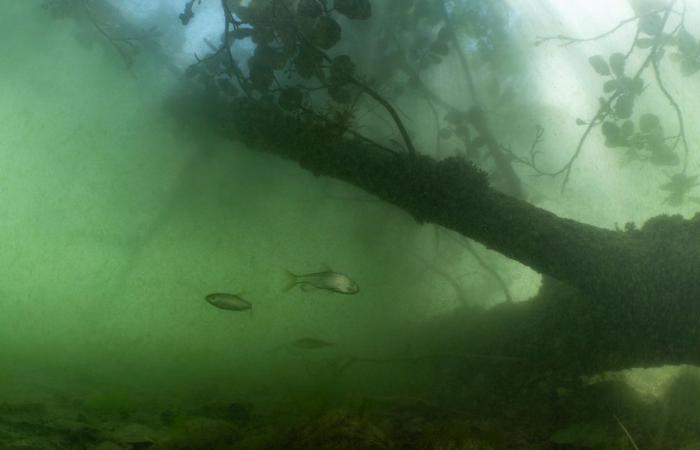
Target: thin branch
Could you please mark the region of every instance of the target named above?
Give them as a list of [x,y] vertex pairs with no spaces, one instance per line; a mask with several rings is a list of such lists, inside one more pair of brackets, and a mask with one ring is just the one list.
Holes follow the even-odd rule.
[[[610,114],[612,102],[618,98],[621,94],[619,90],[600,105],[593,119],[589,121],[586,129],[580,139],[576,149],[566,164],[559,170],[552,172],[546,172],[542,171],[542,175],[555,176],[564,174],[561,190],[564,190],[568,182],[574,162],[578,159],[584,144],[593,127],[601,123]],[[656,57],[657,52],[662,41],[663,34],[662,30],[656,37],[654,44],[647,57],[632,79],[634,80],[638,79],[647,67]],[[672,8],[676,0],[674,0],[666,7],[664,16],[662,20],[660,31],[664,28],[672,11]]]
[[639,448],[631,435],[627,429],[624,425],[616,415],[613,416],[617,423],[624,433],[635,450],[639,450]]
[[[376,91],[366,84],[355,77],[351,74],[343,71],[343,76],[345,76],[349,83],[355,85],[380,104],[389,113],[396,125],[403,139],[407,149],[410,155],[415,156],[417,153],[407,130],[394,107]],[[296,24],[293,24],[294,30],[296,34],[307,47],[322,56],[324,60],[330,64],[333,60],[324,51],[313,44],[299,29]],[[284,8],[291,14],[292,13],[284,2],[281,2]]]
[[415,258],[423,264],[425,268],[433,272],[438,275],[446,281],[452,288],[455,292],[457,296],[458,301],[463,305],[467,305],[468,302],[467,297],[465,290],[461,284],[450,274],[445,270],[441,269],[435,264],[430,262],[426,259],[419,255],[415,255]]
[[539,175],[546,175],[536,166],[536,157],[543,152],[537,150],[537,146],[545,140],[543,139],[544,129],[539,124],[535,126],[535,137],[532,142],[530,147],[528,160],[515,154],[509,147],[503,147],[503,149],[513,160],[530,168],[535,171]]
[[506,298],[506,302],[512,302],[513,299],[507,284],[496,270],[487,263],[478,253],[467,238],[459,239],[450,233],[451,238],[456,242],[463,246],[474,258],[479,265],[494,278],[503,291]]
[[[686,171],[689,153],[684,131],[684,125],[680,108],[662,84],[656,59],[658,50],[661,43],[664,28],[677,0],[673,0],[670,4],[663,8],[654,10],[622,21],[614,28],[600,35],[591,38],[579,39],[561,36],[544,38],[540,38],[536,45],[548,40],[557,39],[566,41],[564,45],[569,45],[575,42],[582,42],[600,39],[613,33],[628,23],[632,22],[649,15],[656,14],[663,11],[664,15],[661,24],[661,32],[656,37],[652,48],[644,62],[635,75],[633,79],[638,79],[649,64],[653,67],[659,87],[667,98],[674,108],[679,119],[680,134],[683,142],[685,155],[683,173]],[[603,122],[610,113],[611,103],[621,95],[618,90],[600,106],[593,119],[588,122],[587,127],[580,139],[575,151],[569,160],[560,170],[553,172],[545,172],[533,167],[540,175],[555,176],[564,174],[561,190],[564,190],[569,180],[573,164],[578,158],[587,139],[593,127]],[[638,28],[633,42],[625,57],[626,60],[634,49],[640,33]],[[685,12],[680,14],[683,18]]]
[[544,128],[538,124],[535,127],[535,138],[534,138],[529,151],[531,164],[534,166],[536,161],[537,154],[543,153],[537,150],[537,146],[544,141],[543,137],[544,133]]
[[588,42],[602,39],[614,33],[629,23],[637,21],[641,18],[661,12],[662,12],[668,8],[661,8],[620,21],[616,26],[609,30],[593,37],[585,38],[575,38],[561,35],[545,37],[537,37],[535,44],[536,47],[543,43],[554,40],[563,41],[562,46],[568,46],[577,43]]
[[506,154],[502,151],[502,147],[498,142],[492,133],[484,113],[482,109],[478,107],[472,107],[467,114],[469,123],[478,133],[483,140],[495,164],[497,169],[505,179],[507,193],[516,198],[522,199],[526,198],[521,181],[515,172],[511,163]]
[[438,352],[434,353],[415,356],[379,357],[366,357],[350,355],[350,354],[338,357],[334,362],[332,369],[333,375],[339,376],[352,365],[358,363],[397,364],[415,364],[423,362],[433,362],[437,360],[453,360],[467,362],[481,361],[482,365],[484,362],[501,363],[527,363],[527,361],[521,358],[504,355],[497,355],[466,353],[448,352]]
[[625,55],[625,60],[628,60],[635,48],[639,37],[641,33],[641,31],[638,26],[634,38],[630,47]]
[[[401,68],[409,77],[414,88],[424,95],[426,99],[442,107],[447,111],[470,117],[470,123],[484,140],[487,149],[496,164],[496,168],[507,182],[506,192],[511,196],[522,199],[526,198],[520,178],[514,170],[511,163],[503,152],[501,146],[491,132],[491,129],[481,107],[479,106],[476,93],[471,93],[475,104],[469,111],[464,111],[444,100],[424,84],[420,78],[420,74],[403,57],[401,63]],[[456,50],[462,61],[462,65],[466,78],[472,78],[468,63],[457,46]],[[395,43],[400,46],[400,43],[394,36]]]
[[448,12],[445,4],[445,0],[440,1],[442,15],[446,25],[448,27],[450,38],[465,76],[466,81],[474,104],[480,105],[480,103],[471,71],[466,58],[461,49]]
[[132,70],[133,62],[133,58],[118,44],[116,39],[111,36],[98,22],[93,15],[87,0],[83,0],[83,5],[89,20],[96,30],[112,45],[123,60],[127,69],[134,79],[135,75]]
[[183,25],[187,25],[192,18],[194,17],[193,8],[194,4],[196,0],[190,0],[186,3],[184,11],[178,16],[180,20]]
[[[348,127],[344,127],[343,132],[347,132],[356,138],[373,146],[379,149],[397,156],[399,153],[375,141]],[[317,119],[321,120],[331,125],[338,125],[337,123],[330,120],[325,117],[321,114],[307,108],[302,108],[303,112],[312,116]]]
[[[359,80],[352,76],[349,77],[350,82],[361,89],[376,101],[384,107],[391,116],[395,123],[401,135],[410,155],[415,156],[417,152],[405,127],[394,107],[373,89]],[[324,52],[323,54],[324,58],[330,61],[330,59]]]
[[442,152],[442,139],[440,135],[441,126],[440,122],[440,118],[436,107],[430,98],[426,97],[425,96],[425,100],[429,107],[433,115],[434,120],[435,124],[435,129],[436,137],[435,135],[436,143],[435,142],[436,149],[436,154],[439,158]]
[[683,115],[678,104],[666,88],[661,77],[660,71],[658,66],[658,62],[656,58],[652,58],[652,67],[654,72],[658,87],[667,99],[675,111],[679,126],[679,134],[680,140],[683,146],[684,156],[683,168],[682,173],[686,173],[688,164],[689,154],[689,149],[686,137],[684,121]]
[[224,40],[223,44],[231,67],[238,82],[240,87],[247,97],[252,97],[244,81],[244,78],[233,56],[231,48],[232,44],[230,39],[229,26],[232,25],[236,30],[238,23],[235,19],[228,5],[227,0],[221,0],[221,4],[225,15]]

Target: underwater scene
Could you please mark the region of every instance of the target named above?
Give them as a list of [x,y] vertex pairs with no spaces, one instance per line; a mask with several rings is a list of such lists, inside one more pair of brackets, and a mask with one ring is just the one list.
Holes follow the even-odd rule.
[[447,450],[700,449],[700,214],[700,107],[700,2],[684,0],[4,0],[0,12],[0,450]]

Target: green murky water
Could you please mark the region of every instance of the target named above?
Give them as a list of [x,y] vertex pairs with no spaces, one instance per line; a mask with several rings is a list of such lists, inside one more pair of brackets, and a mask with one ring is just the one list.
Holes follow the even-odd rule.
[[[490,307],[504,301],[503,282],[515,301],[525,301],[537,292],[539,275],[476,244],[469,250],[453,235],[428,224],[420,225],[400,210],[337,180],[316,177],[293,164],[224,140],[196,121],[176,121],[165,99],[178,94],[178,74],[160,60],[141,54],[131,68],[89,23],[53,17],[36,1],[6,2],[0,11],[0,390],[0,450],[101,449],[430,449],[439,450],[633,448],[623,429],[650,448],[699,448],[700,383],[694,370],[635,371],[600,380],[519,379],[514,361],[459,353],[459,319],[474,307]],[[571,149],[581,129],[568,125],[595,104],[598,86],[586,60],[596,50],[542,50],[531,45],[540,32],[583,34],[606,29],[628,16],[625,2],[614,2],[621,15],[567,30],[578,13],[566,2],[503,2],[511,21],[500,45],[507,49],[474,71],[497,128],[509,142],[529,141],[536,122],[547,126],[546,157],[560,161],[556,148]],[[566,195],[560,196],[558,182],[521,172],[532,201],[561,215],[608,228],[670,210],[661,192],[638,187],[641,180],[665,180],[663,173],[646,169],[621,171],[614,156],[592,150],[584,155]],[[418,145],[441,157],[453,151],[447,141],[434,148],[436,127],[424,100],[415,95],[397,103]],[[361,288],[356,295],[343,295],[323,289],[286,289],[288,272],[309,273],[331,269],[349,275]],[[428,73],[432,86],[455,102],[469,102],[457,59],[451,58]],[[154,1],[164,11],[162,43],[175,49],[186,48],[172,4]],[[252,312],[216,309],[204,297],[215,292],[236,294],[252,304]],[[391,129],[391,123],[372,110],[357,119],[363,130]],[[504,280],[500,282],[474,258],[473,252]],[[489,85],[494,74],[503,76],[499,88]],[[364,67],[379,73],[369,57]],[[615,39],[598,45],[615,48]]]

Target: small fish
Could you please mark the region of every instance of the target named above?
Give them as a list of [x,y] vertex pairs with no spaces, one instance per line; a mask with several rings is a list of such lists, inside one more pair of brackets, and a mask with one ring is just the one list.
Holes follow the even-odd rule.
[[297,348],[309,350],[323,348],[335,345],[334,343],[315,338],[305,337],[307,338],[301,338],[293,341],[291,345]]
[[302,290],[307,291],[315,289],[320,289],[342,294],[355,294],[359,292],[359,286],[351,279],[347,275],[330,270],[326,270],[321,272],[298,275],[287,271],[288,283],[286,289],[287,291],[298,285]]
[[239,311],[252,310],[252,304],[238,295],[225,293],[212,293],[205,297],[206,301],[217,308],[234,311]]

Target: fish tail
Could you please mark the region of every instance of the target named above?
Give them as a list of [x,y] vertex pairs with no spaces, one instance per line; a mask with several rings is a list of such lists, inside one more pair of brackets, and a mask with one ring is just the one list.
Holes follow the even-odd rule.
[[295,274],[287,270],[285,270],[285,271],[287,278],[287,282],[286,286],[284,290],[287,291],[291,290],[292,288],[298,284],[298,276]]

